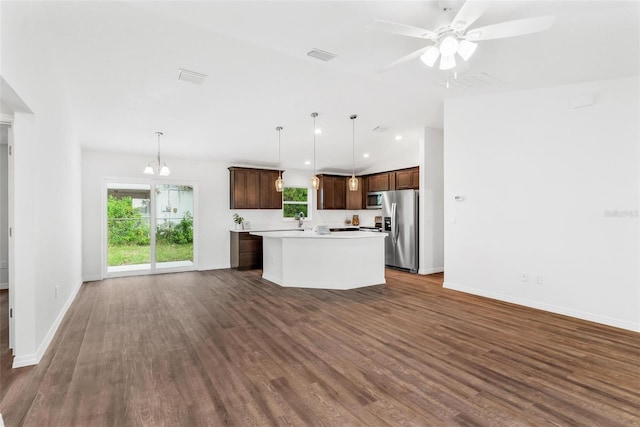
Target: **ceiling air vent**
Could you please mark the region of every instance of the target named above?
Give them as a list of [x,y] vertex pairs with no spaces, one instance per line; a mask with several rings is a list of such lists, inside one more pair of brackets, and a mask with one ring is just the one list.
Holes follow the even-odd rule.
[[316,50],[315,48],[306,54],[309,56],[326,62],[335,58],[336,56],[337,55],[328,52],[317,49]]
[[183,69],[179,69],[178,79],[182,81],[199,84],[202,84],[207,75],[200,73],[188,70]]

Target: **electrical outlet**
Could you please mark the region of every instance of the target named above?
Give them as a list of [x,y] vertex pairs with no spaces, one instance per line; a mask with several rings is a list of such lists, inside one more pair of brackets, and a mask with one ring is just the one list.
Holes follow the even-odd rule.
[[528,273],[524,272],[522,273],[521,274],[521,282],[527,282],[529,281],[529,277]]
[[541,285],[543,282],[543,276],[541,274],[537,274],[535,277],[535,284]]
[[55,297],[57,300],[59,293],[59,288],[57,284],[55,287]]

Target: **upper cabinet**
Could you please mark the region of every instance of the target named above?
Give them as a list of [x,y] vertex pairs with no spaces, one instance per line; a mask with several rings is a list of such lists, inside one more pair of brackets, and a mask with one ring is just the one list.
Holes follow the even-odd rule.
[[365,192],[371,192],[408,189],[419,189],[419,166],[411,168],[374,174],[363,177],[366,182],[366,188]]
[[346,192],[347,178],[343,176],[319,175],[320,185],[317,195],[317,205],[319,210],[342,209],[346,209],[347,201]]
[[367,176],[367,191],[371,192],[380,191],[386,191],[390,190],[389,173],[385,172]]
[[281,194],[275,190],[275,181],[278,176],[278,171],[261,169],[257,169],[234,167],[230,167],[230,209],[281,209],[282,205],[282,201]]
[[419,189],[419,167],[409,169],[399,170],[395,172],[395,190],[412,189]]

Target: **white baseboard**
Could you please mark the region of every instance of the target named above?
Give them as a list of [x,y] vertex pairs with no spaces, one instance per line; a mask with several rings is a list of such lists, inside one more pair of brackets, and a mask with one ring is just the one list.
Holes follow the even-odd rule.
[[554,313],[589,321],[636,332],[640,332],[640,323],[636,323],[624,320],[587,312],[540,302],[523,298],[511,296],[449,282],[444,282],[443,287],[449,289],[511,303],[542,310]]
[[436,273],[440,273],[444,272],[444,267],[438,267],[434,268],[420,269],[418,271],[418,274],[423,275],[433,274]]
[[217,270],[222,269],[229,269],[230,267],[230,265],[228,264],[226,265],[212,265],[198,266],[197,271]]
[[[9,284],[7,283],[0,283],[0,290],[3,290],[8,289]],[[1,424],[0,426],[1,427]]]
[[35,365],[39,363],[42,357],[46,351],[73,301],[81,287],[83,282],[80,282],[72,291],[48,332],[35,353],[28,354],[26,355],[16,356],[13,361],[13,368]]
[[83,276],[82,280],[83,282],[87,282],[98,281],[103,280],[103,277],[100,275],[90,275],[88,276]]

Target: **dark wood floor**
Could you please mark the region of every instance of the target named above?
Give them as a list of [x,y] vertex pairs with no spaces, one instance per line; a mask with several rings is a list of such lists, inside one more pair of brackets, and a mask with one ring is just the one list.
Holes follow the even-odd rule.
[[[349,291],[283,289],[261,279],[258,271],[213,271],[113,279],[84,284],[40,365],[11,371],[6,348],[6,328],[2,328],[0,409],[8,426],[103,426],[336,425],[340,426],[419,425],[579,425],[622,426],[639,425],[640,345],[639,334],[442,289],[442,275],[420,276],[387,270],[388,285]],[[3,307],[0,316],[6,315],[6,293],[1,294]]]

